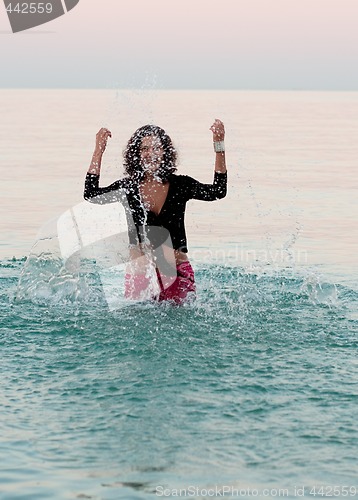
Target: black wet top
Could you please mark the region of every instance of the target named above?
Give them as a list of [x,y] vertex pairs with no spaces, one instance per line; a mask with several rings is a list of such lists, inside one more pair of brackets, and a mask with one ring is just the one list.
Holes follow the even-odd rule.
[[129,229],[129,243],[136,244],[141,241],[141,226],[159,226],[167,229],[171,236],[173,248],[188,253],[184,221],[186,202],[191,199],[211,201],[225,197],[227,189],[227,173],[214,172],[214,179],[213,184],[203,184],[189,176],[172,174],[168,177],[169,187],[166,199],[162,208],[158,215],[144,207],[140,197],[138,185],[129,178],[123,178],[106,187],[99,187],[99,175],[87,174],[85,182],[84,198],[90,202],[104,204],[119,201],[123,204],[126,210]]

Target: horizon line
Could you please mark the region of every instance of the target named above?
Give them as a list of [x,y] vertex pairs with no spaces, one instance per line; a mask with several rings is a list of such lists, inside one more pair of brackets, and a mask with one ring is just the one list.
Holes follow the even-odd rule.
[[129,87],[121,86],[95,86],[91,87],[71,86],[27,86],[29,87],[23,86],[4,87],[0,86],[0,91],[3,90],[124,90],[159,91],[219,91],[226,92],[224,91],[263,92],[358,92],[358,88],[354,89],[344,88],[289,88],[285,87],[279,88],[236,88],[200,87],[156,87],[134,86]]

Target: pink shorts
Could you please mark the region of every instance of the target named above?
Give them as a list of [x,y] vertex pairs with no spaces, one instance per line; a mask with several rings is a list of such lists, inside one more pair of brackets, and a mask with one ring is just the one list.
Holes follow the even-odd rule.
[[[193,292],[189,295],[195,296],[196,287],[195,285],[194,272],[189,261],[185,261],[176,266],[177,276],[174,282],[166,288],[165,283],[165,276],[160,275],[157,268],[157,277],[160,290],[159,296],[155,297],[157,301],[165,301],[170,300],[177,304],[182,304],[185,300],[190,292]],[[138,299],[142,296],[144,291],[148,288],[150,281],[145,275],[135,275],[125,274],[125,297],[131,299]]]

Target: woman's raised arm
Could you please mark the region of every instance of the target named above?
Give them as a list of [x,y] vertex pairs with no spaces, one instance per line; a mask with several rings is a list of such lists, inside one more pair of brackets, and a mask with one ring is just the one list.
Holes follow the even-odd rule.
[[96,135],[96,145],[88,171],[86,176],[84,190],[84,198],[88,201],[99,204],[114,203],[112,202],[121,201],[123,194],[120,190],[124,187],[125,181],[123,180],[119,180],[106,187],[99,187],[99,179],[103,154],[107,145],[108,138],[113,136],[107,128],[101,128]]
[[218,119],[216,119],[210,129],[213,133],[213,140],[214,150],[216,155],[215,166],[215,172],[226,173],[225,145],[224,143],[225,135],[225,130],[223,122]]
[[103,155],[107,145],[108,138],[112,136],[111,132],[105,128],[101,128],[96,135],[96,145],[88,171],[89,174],[100,175],[101,164]]

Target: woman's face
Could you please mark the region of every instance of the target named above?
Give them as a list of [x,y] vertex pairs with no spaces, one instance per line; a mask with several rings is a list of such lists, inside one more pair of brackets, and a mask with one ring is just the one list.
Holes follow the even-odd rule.
[[163,147],[159,138],[155,136],[147,136],[142,139],[140,150],[141,160],[141,164],[145,172],[149,173],[154,172],[159,168],[163,159],[164,153]]

